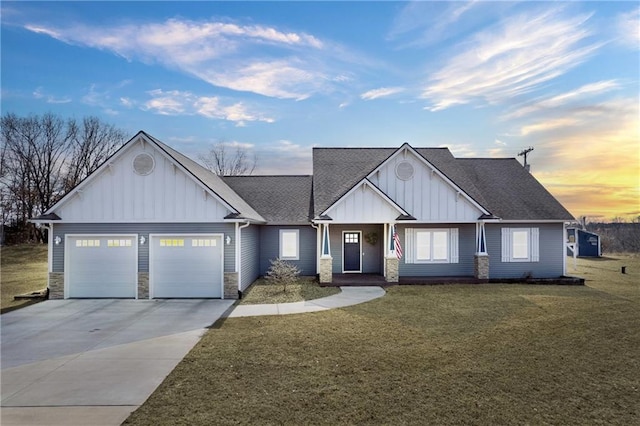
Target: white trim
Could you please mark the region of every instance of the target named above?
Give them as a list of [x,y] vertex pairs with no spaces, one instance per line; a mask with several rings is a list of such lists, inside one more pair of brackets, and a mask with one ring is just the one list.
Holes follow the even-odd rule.
[[75,234],[65,234],[63,251],[64,255],[64,278],[63,295],[64,299],[69,299],[69,292],[70,278],[69,274],[70,270],[70,258],[67,250],[70,246],[69,242],[69,238],[93,237],[103,238],[106,237],[116,237],[133,238],[134,240],[132,246],[135,252],[136,274],[134,282],[135,288],[135,294],[134,299],[138,299],[138,280],[139,268],[138,245],[138,238],[139,234],[129,234],[115,233],[111,234],[107,233],[82,233],[78,234],[74,233]]
[[[342,238],[342,274],[349,273],[362,273],[362,262],[363,258],[362,247],[362,231],[358,230],[343,230],[341,238]],[[345,271],[345,252],[344,247],[345,243],[344,239],[346,233],[355,233],[359,234],[358,240],[359,248],[360,259],[359,264],[359,270],[355,271]]]
[[[279,229],[279,237],[278,241],[279,243],[279,259],[286,260],[299,260],[300,254],[300,242],[299,229],[283,228],[285,229]],[[295,233],[296,243],[296,251],[295,256],[283,256],[283,233]]]
[[[237,258],[236,259],[236,263],[238,286],[238,291],[242,291],[242,280],[241,282],[242,274],[242,267],[241,269],[242,261],[242,253],[241,249],[242,241],[242,229],[247,228],[252,223],[248,222],[243,225],[236,224],[236,234],[237,234],[235,247],[236,247]],[[222,299],[224,299],[224,281],[223,284],[223,290]],[[224,240],[223,242],[223,252],[224,250]],[[223,282],[224,280],[224,273],[223,275]],[[224,270],[224,264],[223,267]]]
[[336,206],[349,196],[360,188],[365,186],[370,188],[392,207],[402,215],[410,215],[406,211],[375,185],[366,177],[357,183],[348,191],[323,211],[319,216],[325,215],[333,208]]
[[412,153],[429,168],[431,169],[432,173],[436,174],[448,184],[454,188],[457,191],[464,195],[464,198],[486,215],[491,213],[479,204],[445,175],[441,172],[425,158],[406,142],[384,161],[377,166],[367,177],[368,178],[372,176],[388,163],[392,161],[392,159],[399,155],[400,152],[407,150]]
[[[192,173],[180,164],[178,160],[174,158],[161,147],[152,140],[147,137],[143,132],[139,132],[122,146],[104,162],[93,172],[79,183],[77,186],[70,191],[43,214],[49,214],[60,208],[70,200],[75,195],[82,192],[83,188],[91,182],[107,168],[117,159],[139,142],[144,145],[145,142],[150,144],[175,167],[180,169],[184,173],[198,185],[231,212],[236,213],[241,213],[219,196]],[[73,223],[83,223],[75,221]],[[108,222],[98,222],[101,223],[110,223]]]
[[147,242],[149,250],[148,267],[149,265],[149,299],[153,299],[153,286],[154,288],[153,279],[153,246],[152,242],[154,237],[207,237],[220,238],[221,246],[220,262],[221,294],[221,299],[224,299],[224,257],[225,237],[224,233],[168,233],[150,233]]
[[[539,228],[535,227],[501,227],[501,261],[504,263],[534,263],[539,262]],[[513,232],[527,232],[527,258],[513,258]],[[562,249],[566,257],[565,248]]]

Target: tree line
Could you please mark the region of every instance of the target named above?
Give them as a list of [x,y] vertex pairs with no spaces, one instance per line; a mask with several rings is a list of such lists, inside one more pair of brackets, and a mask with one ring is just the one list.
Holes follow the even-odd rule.
[[13,113],[8,113],[2,116],[0,124],[0,203],[2,227],[2,236],[6,243],[14,243],[32,241],[45,241],[45,235],[27,221],[42,214],[52,206],[65,194],[96,169],[128,139],[128,135],[122,130],[93,116],[84,117],[80,120],[73,118],[66,119],[51,113],[40,115],[19,116]]

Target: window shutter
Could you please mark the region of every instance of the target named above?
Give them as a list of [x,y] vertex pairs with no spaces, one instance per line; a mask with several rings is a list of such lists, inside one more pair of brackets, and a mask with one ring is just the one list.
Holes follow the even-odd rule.
[[448,231],[450,231],[450,239],[449,243],[450,247],[450,263],[459,263],[458,246],[458,228],[452,228]]
[[502,262],[509,262],[510,260],[510,252],[511,248],[510,235],[510,229],[508,228],[503,228],[501,229],[502,235]]
[[415,233],[413,228],[405,228],[405,263],[415,263],[415,250],[414,246],[415,242]]
[[539,228],[531,228],[531,233],[530,231],[531,236],[530,240],[531,248],[531,261],[534,262],[539,262]]

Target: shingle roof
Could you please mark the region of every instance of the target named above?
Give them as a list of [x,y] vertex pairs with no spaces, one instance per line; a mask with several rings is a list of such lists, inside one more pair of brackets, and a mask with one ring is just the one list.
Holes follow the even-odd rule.
[[270,223],[275,224],[304,224],[310,221],[312,201],[312,176],[307,175],[303,176],[288,175],[286,176],[226,176],[222,179],[238,194],[242,197]]
[[[492,214],[506,220],[574,220],[570,213],[515,159],[480,159],[456,159],[447,148],[415,148],[415,150],[469,196]],[[379,165],[393,154],[399,148],[313,148],[313,168],[314,216],[318,216]]]
[[169,155],[172,157],[206,186],[231,206],[239,212],[241,217],[256,221],[263,222],[266,220],[239,195],[222,180],[219,176],[187,157],[145,132],[141,132],[148,138],[154,142]]
[[484,198],[484,206],[493,214],[504,220],[555,220],[574,221],[574,217],[549,193],[545,187],[514,158],[492,158],[488,159],[478,158],[462,158],[455,161]]

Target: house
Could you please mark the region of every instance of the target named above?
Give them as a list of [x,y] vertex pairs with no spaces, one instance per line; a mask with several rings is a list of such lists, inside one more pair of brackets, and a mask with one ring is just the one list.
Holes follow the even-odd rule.
[[567,227],[567,234],[568,241],[567,246],[567,256],[586,257],[601,257],[601,242],[600,237],[598,234],[576,227]]
[[269,259],[282,258],[298,266],[304,275],[318,275],[323,284],[345,274],[374,274],[393,284],[423,277],[462,277],[479,280],[531,277],[552,278],[565,275],[565,223],[574,219],[550,193],[514,159],[457,159],[445,148],[415,148],[406,143],[398,148],[313,148],[313,176],[252,176],[220,177],[146,133],[141,131],[75,188],[35,221],[49,229],[49,289],[51,298],[236,298],[269,268]]

